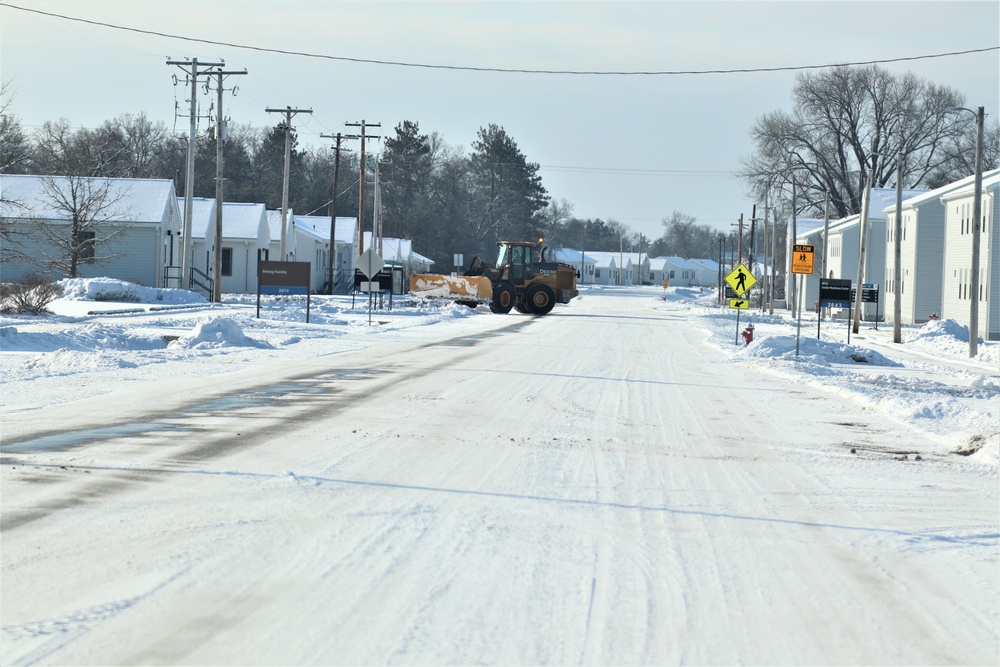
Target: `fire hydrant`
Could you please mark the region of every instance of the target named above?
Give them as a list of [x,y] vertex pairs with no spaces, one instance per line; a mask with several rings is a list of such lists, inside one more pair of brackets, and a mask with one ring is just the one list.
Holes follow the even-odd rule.
[[741,335],[744,340],[746,345],[749,345],[753,341],[754,337],[754,327],[752,323],[743,330]]

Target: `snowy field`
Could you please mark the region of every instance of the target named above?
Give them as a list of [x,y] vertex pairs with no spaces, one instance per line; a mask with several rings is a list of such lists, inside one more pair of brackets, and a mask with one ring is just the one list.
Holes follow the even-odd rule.
[[[788,314],[728,311],[696,288],[584,288],[580,298],[542,318],[402,299],[369,310],[367,301],[325,296],[304,297],[271,298],[235,297],[216,305],[181,290],[151,290],[106,280],[75,280],[45,316],[0,316],[2,527],[0,664],[997,664],[1000,639],[998,464],[1000,460],[1000,345],[986,341],[969,361],[966,330],[949,320],[904,329],[904,344],[891,343],[891,326],[865,324],[848,346],[846,323],[805,319],[799,337]],[[747,347],[738,335],[751,320],[756,339]]]

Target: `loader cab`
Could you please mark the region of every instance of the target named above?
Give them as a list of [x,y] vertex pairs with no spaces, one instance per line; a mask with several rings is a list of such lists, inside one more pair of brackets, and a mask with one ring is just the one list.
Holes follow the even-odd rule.
[[497,270],[502,274],[505,266],[509,268],[506,278],[519,287],[534,277],[534,273],[532,269],[532,250],[535,244],[525,243],[501,242],[496,265]]

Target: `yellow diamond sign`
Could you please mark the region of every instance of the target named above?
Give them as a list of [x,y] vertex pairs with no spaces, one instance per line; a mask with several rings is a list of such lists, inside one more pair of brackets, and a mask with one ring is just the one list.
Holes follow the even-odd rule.
[[741,263],[734,268],[725,278],[725,282],[733,289],[736,294],[741,296],[751,289],[755,285],[757,281],[748,268]]

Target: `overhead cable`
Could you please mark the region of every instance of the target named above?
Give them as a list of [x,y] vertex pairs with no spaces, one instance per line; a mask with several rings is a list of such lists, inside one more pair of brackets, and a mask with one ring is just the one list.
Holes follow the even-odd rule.
[[275,54],[365,64],[426,69],[516,74],[596,76],[663,76],[741,74],[808,70],[893,63],[973,54],[1000,50],[1000,45],[966,50],[870,60],[808,65],[748,68],[693,70],[562,70],[486,67],[421,63],[362,58],[296,51],[198,38],[147,30],[86,19],[14,5],[7,2],[0,2],[0,6],[25,12],[128,32],[217,46]]

